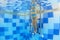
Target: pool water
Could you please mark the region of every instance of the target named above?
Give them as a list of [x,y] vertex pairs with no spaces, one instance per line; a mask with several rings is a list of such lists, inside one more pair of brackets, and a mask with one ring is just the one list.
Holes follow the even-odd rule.
[[[35,0],[34,3],[32,1],[34,0],[0,0],[0,40],[60,40],[60,28],[59,30],[60,26],[60,1],[58,0]],[[31,7],[36,7],[34,9]],[[33,22],[35,23],[37,24],[33,24]],[[36,26],[36,30],[35,28]]]

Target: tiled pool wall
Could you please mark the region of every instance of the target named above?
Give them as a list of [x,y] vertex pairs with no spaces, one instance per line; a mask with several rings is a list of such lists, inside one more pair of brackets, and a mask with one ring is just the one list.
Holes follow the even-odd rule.
[[59,0],[49,0],[45,1],[41,1],[43,2],[41,4],[45,11],[46,10],[52,10],[50,12],[46,12],[43,14],[42,15],[41,19],[42,17],[42,22],[43,26],[42,33],[44,35],[43,40],[60,40],[60,4]]
[[[31,2],[33,0],[0,0],[0,40],[60,40],[60,11],[59,10],[60,4],[59,0],[38,0],[36,1],[38,5],[39,4],[41,8],[41,10],[43,10],[42,14],[41,12],[41,17],[38,21],[38,25],[37,23],[38,27],[38,33],[33,34],[32,31],[34,31],[32,27],[31,29],[31,22],[32,22],[30,17],[31,11],[30,13],[32,3],[31,5]],[[44,10],[51,10],[53,11],[48,12],[44,12]],[[20,15],[22,14],[30,14],[25,16],[24,15]],[[56,10],[54,10],[55,8],[59,8]],[[40,24],[41,22],[41,26],[40,28]],[[8,13],[12,12],[11,13],[11,14]],[[40,35],[39,33],[40,31]]]

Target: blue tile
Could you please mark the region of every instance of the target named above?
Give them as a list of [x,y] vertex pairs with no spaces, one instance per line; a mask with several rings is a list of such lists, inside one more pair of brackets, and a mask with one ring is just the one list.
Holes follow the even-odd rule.
[[48,12],[48,17],[53,17],[53,12]]
[[48,23],[48,18],[43,18],[43,23]]
[[14,38],[14,40],[19,40],[16,38]]
[[54,29],[54,33],[55,35],[59,35],[59,30],[58,29]]
[[53,39],[53,34],[48,34],[48,39]]
[[20,32],[14,31],[13,30],[13,34],[18,34]]
[[12,39],[13,37],[13,35],[6,35],[5,38],[7,40],[8,39]]
[[4,18],[4,21],[5,23],[12,22],[12,20],[8,18]]
[[17,19],[19,17],[17,15],[13,15],[13,19]]
[[60,27],[60,23],[54,23],[54,29],[59,29]]
[[5,28],[4,27],[0,27],[0,32],[4,32],[5,30]]
[[15,27],[16,27],[16,23],[12,23],[12,26]]
[[0,32],[0,36],[4,36],[4,34],[5,30],[4,32]]
[[24,19],[20,19],[20,23],[24,23],[26,21]]
[[48,34],[54,34],[54,29],[48,29]]

